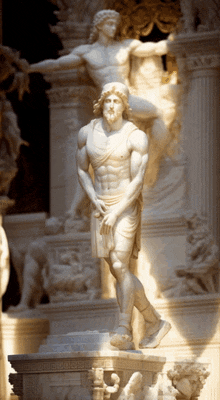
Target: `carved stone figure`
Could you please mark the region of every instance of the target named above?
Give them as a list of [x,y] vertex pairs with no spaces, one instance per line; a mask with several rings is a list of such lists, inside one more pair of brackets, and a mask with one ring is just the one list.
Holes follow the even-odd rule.
[[[220,4],[219,0],[210,0],[207,2],[203,0],[181,0],[180,3],[183,16],[183,26],[182,30],[187,33],[189,33],[197,30],[201,32],[202,31],[208,31],[215,30],[220,28]],[[199,19],[199,24],[197,23]]]
[[0,195],[7,195],[12,180],[17,172],[16,160],[19,154],[21,144],[27,144],[20,136],[20,130],[17,123],[17,119],[10,102],[6,99],[6,94],[15,90],[18,91],[19,100],[21,100],[25,91],[29,91],[29,80],[27,72],[28,64],[26,60],[20,59],[19,54],[8,47],[0,45]]
[[[101,91],[103,85],[112,82],[120,82],[126,84],[129,89],[129,104],[132,110],[131,116],[137,122],[142,125],[141,129],[148,130],[151,138],[150,145],[150,154],[147,177],[147,183],[153,185],[157,177],[160,161],[169,150],[169,145],[173,141],[174,135],[171,128],[176,115],[176,111],[174,106],[177,95],[176,90],[176,85],[162,85],[163,68],[161,56],[168,52],[169,40],[161,41],[157,43],[143,43],[135,39],[131,39],[117,40],[117,32],[120,22],[120,17],[119,13],[113,10],[102,10],[95,14],[93,25],[90,37],[90,44],[80,46],[75,48],[71,53],[56,60],[46,60],[36,64],[31,65],[30,72],[49,72],[53,70],[60,70],[69,69],[82,66],[86,66],[88,72],[97,87]],[[77,214],[77,211],[83,201],[83,193],[78,193],[81,189],[76,189],[76,197],[69,213],[74,219]],[[134,58],[145,60],[144,65],[140,65],[132,67]],[[146,89],[139,93],[140,89],[144,84],[148,89],[148,94],[144,96]],[[136,74],[141,74],[141,85],[135,78]]]
[[168,297],[178,297],[188,295],[214,293],[218,292],[220,289],[218,286],[219,278],[218,279],[219,271],[219,256],[218,254],[219,250],[210,231],[206,218],[193,213],[193,214],[186,217],[188,231],[187,232],[186,255],[186,266],[178,266],[175,272],[178,278],[174,279],[169,288],[168,288],[163,292],[163,296]]
[[[51,302],[76,301],[97,299],[100,295],[100,268],[96,261],[90,265],[81,261],[75,251],[63,251],[60,256],[57,264],[50,262],[46,239],[44,236],[33,241],[29,244],[26,253],[23,249],[19,249],[12,245],[10,247],[12,259],[18,278],[21,295],[20,303],[16,306],[11,306],[7,312],[21,312],[31,308],[35,308],[40,302],[43,294],[47,294]],[[54,216],[45,221],[45,234],[50,235],[55,235],[63,231],[63,222]]]
[[78,300],[76,301],[85,300],[92,300],[98,298],[100,295],[100,281],[98,272],[99,268],[93,265],[92,267],[82,265],[80,261],[79,257],[75,251],[68,251],[60,256],[61,263],[57,265],[52,265],[51,263],[49,270],[43,269],[43,274],[44,288],[51,302],[57,302]]
[[168,371],[167,376],[172,381],[172,385],[179,391],[179,393],[189,400],[192,399],[199,399],[200,392],[204,385],[207,378],[210,374],[204,365],[190,362],[188,363],[176,364],[173,370]]
[[110,399],[111,395],[112,394],[117,393],[119,389],[120,380],[119,376],[115,373],[111,373],[111,380],[113,384],[112,386],[109,386],[105,383],[104,378],[104,372],[103,368],[92,368],[89,372],[89,379],[93,381],[93,400],[105,400]]
[[30,243],[28,247],[27,252],[24,257],[23,278],[22,294],[20,303],[16,306],[11,306],[7,312],[18,312],[26,310],[30,308],[35,308],[37,304],[39,304],[43,294],[43,280],[42,271],[45,267],[47,270],[49,266],[48,262],[46,246],[44,238],[39,238]]
[[[89,197],[93,207],[91,223],[92,253],[93,257],[104,258],[109,265],[111,271],[117,282],[116,286],[117,298],[120,310],[119,326],[111,340],[112,345],[121,349],[133,349],[131,322],[132,311],[134,306],[140,311],[146,322],[146,334],[139,347],[156,347],[170,328],[170,324],[162,320],[147,299],[142,284],[129,270],[130,258],[137,258],[140,247],[140,231],[142,200],[142,191],[148,159],[148,144],[147,135],[126,119],[130,109],[128,101],[129,95],[128,89],[124,84],[117,82],[104,85],[99,101],[94,105],[94,112],[97,117],[79,131],[77,156],[79,181]],[[89,171],[90,165],[94,173],[94,184]]]
[[127,384],[122,391],[118,399],[119,400],[138,400],[143,398],[142,387],[142,383],[143,377],[141,373],[140,372],[136,372],[134,373],[133,373]]

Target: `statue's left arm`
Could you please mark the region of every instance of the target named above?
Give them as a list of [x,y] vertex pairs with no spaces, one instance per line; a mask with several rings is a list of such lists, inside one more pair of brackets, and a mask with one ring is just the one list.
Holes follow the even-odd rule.
[[144,180],[148,159],[148,140],[146,134],[142,131],[136,130],[129,136],[129,145],[131,153],[130,160],[130,167],[131,181],[128,186],[127,186],[121,201],[109,212],[107,211],[102,221],[102,225],[100,231],[101,234],[108,234],[111,227],[112,228],[117,220],[120,216],[139,196],[142,191]]
[[169,40],[162,40],[156,43],[152,42],[148,42],[144,43],[138,40],[133,40],[130,44],[131,54],[137,57],[142,57],[161,56],[167,54],[169,50],[168,48]]

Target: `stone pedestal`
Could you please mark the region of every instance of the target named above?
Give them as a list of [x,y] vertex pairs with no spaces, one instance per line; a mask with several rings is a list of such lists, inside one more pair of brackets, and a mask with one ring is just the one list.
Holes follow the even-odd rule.
[[104,330],[113,331],[118,324],[118,316],[119,312],[118,305],[115,299],[101,300],[93,300],[87,301],[62,303],[54,304],[47,304],[38,306],[38,310],[50,321],[50,334],[66,334],[70,332],[74,332],[91,330]]
[[13,371],[10,365],[7,360],[7,356],[10,354],[18,354],[35,353],[38,351],[39,347],[42,342],[47,336],[49,332],[49,325],[48,320],[40,318],[13,318],[9,316],[5,313],[6,314],[2,314],[1,328],[2,340],[2,344],[3,366],[1,370],[1,376],[4,380],[5,392],[1,400],[9,400],[12,389],[9,383],[8,378],[9,374]]
[[104,379],[109,385],[112,372],[116,373],[120,379],[120,389],[112,398],[117,399],[121,393],[122,389],[127,383],[129,379],[134,372],[140,372],[143,376],[144,384],[148,385],[152,384],[156,374],[161,372],[165,363],[166,359],[159,357],[146,356],[129,352],[115,351],[114,352],[110,351],[94,351],[80,352],[58,353],[49,353],[29,355],[11,356],[9,358],[13,368],[19,373],[9,378],[14,384],[14,392],[22,397],[22,400],[55,400],[61,399],[91,400],[97,398],[92,396],[92,386],[89,377],[89,371],[93,368],[100,368],[104,370]]

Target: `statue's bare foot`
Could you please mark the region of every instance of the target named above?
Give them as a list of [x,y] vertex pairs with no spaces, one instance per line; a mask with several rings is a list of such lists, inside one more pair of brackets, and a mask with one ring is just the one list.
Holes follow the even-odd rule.
[[161,320],[157,331],[149,336],[147,337],[145,336],[141,341],[139,345],[140,348],[154,348],[158,346],[163,338],[169,331],[171,328],[171,324],[168,322],[164,320]]
[[132,336],[130,332],[127,328],[123,327],[119,327],[114,334],[111,339],[110,342],[111,345],[118,348],[120,350],[134,350],[134,344],[132,341]]

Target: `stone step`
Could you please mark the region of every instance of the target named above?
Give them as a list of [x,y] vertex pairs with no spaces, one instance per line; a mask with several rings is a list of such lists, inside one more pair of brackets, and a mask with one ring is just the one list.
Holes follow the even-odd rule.
[[67,334],[59,335],[54,335],[48,336],[47,340],[47,344],[56,344],[60,343],[71,344],[79,344],[92,343],[96,343],[103,342],[109,339],[109,332],[88,331],[84,331],[86,332],[75,332]]
[[86,351],[90,351],[111,350],[115,350],[115,348],[110,345],[110,336],[109,332],[86,331],[84,332],[75,332],[63,335],[49,335],[46,340],[45,344],[42,344],[39,349],[39,353],[58,352],[69,352]]

